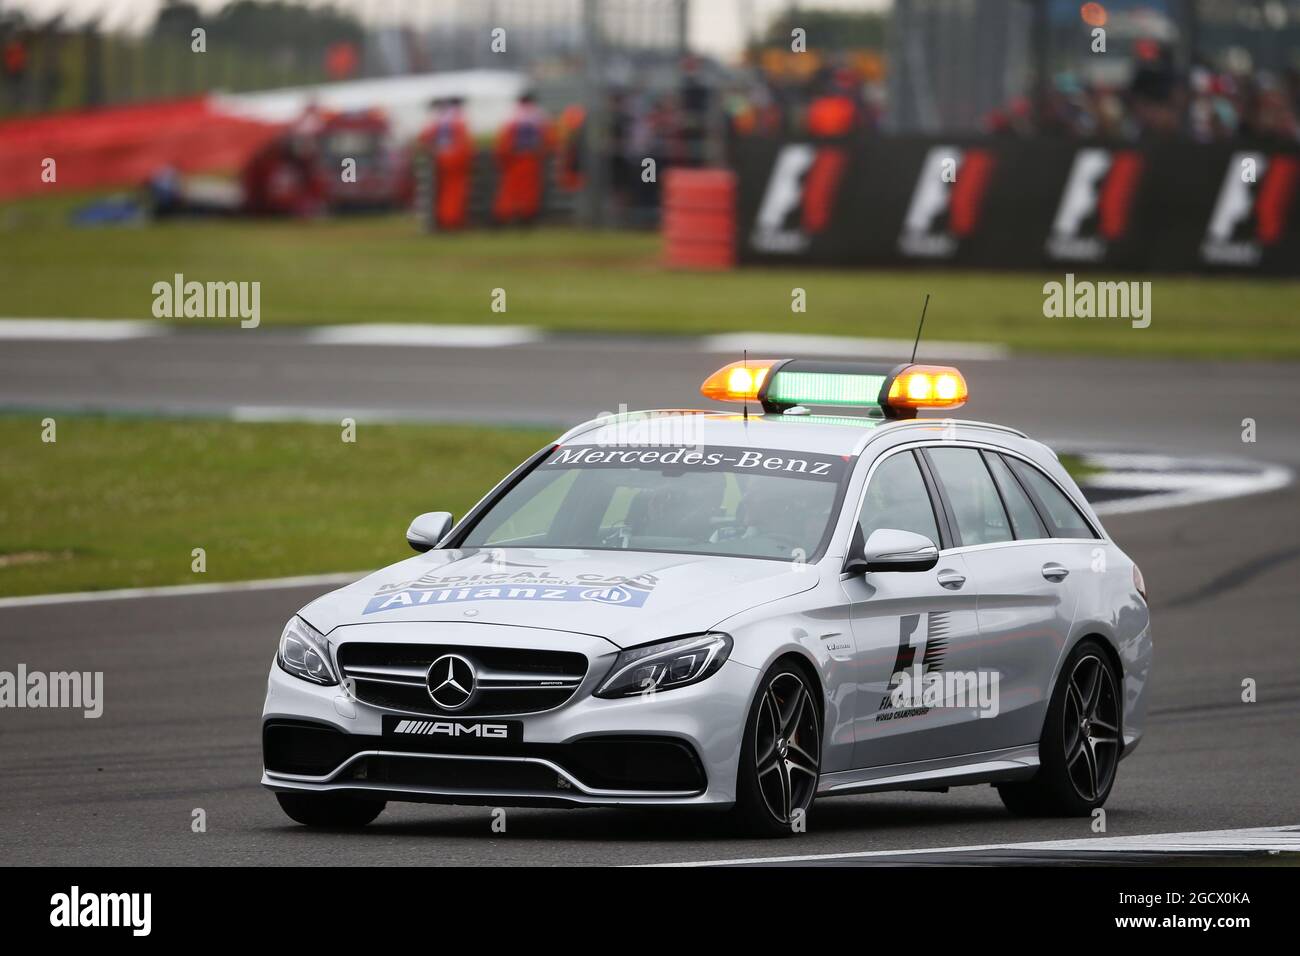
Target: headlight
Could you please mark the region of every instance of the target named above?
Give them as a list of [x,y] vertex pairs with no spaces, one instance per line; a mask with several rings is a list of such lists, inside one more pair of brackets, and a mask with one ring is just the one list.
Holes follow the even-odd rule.
[[718,670],[728,657],[733,643],[731,637],[725,633],[713,632],[627,649],[619,654],[608,676],[595,693],[596,697],[609,698],[631,697],[688,685],[707,678]]
[[290,674],[316,684],[333,685],[339,683],[329,663],[329,655],[325,638],[300,618],[295,616],[286,626],[281,636],[277,656],[278,665]]

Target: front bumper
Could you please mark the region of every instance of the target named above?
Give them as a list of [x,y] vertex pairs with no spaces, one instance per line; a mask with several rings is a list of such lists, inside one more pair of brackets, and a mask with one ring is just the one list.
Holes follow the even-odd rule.
[[362,793],[397,801],[515,806],[732,805],[744,723],[759,674],[749,666],[731,661],[699,684],[638,698],[606,700],[590,696],[613,659],[593,658],[584,683],[570,701],[554,711],[508,718],[522,722],[522,742],[479,740],[455,746],[431,743],[425,738],[384,736],[381,722],[390,711],[352,699],[339,687],[320,687],[294,677],[272,664],[263,719],[265,749],[262,784],[275,791]]

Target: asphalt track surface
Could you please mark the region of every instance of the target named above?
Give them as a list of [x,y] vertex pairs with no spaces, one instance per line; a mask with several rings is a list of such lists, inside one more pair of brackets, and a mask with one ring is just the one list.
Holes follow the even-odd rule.
[[[10,864],[600,864],[676,862],[1088,838],[1088,820],[1013,820],[989,787],[958,788],[946,794],[884,794],[819,801],[808,833],[775,843],[737,838],[713,815],[662,811],[508,810],[506,833],[493,833],[490,809],[396,805],[360,834],[313,833],[291,824],[260,786],[259,717],[265,677],[282,622],[323,587],[0,608],[0,669],[105,671],[107,707],[98,721],[61,709],[0,711],[0,859]],[[1107,836],[1300,824],[1300,491],[1294,486],[1266,494],[1106,519],[1109,531],[1142,566],[1150,589],[1156,644],[1154,697],[1147,739],[1122,768],[1107,807]],[[0,350],[0,406],[48,410],[76,407],[216,411],[237,406],[323,408],[326,414],[379,410],[425,417],[568,422],[616,407],[697,405],[693,389],[720,361],[683,343],[562,341],[505,349],[304,348],[267,334],[255,348],[234,338],[202,335],[114,343],[6,342]],[[1300,367],[1285,364],[1024,358],[964,364],[974,397],[962,416],[1007,422],[1053,441],[1088,446],[1239,457],[1300,467]],[[1251,446],[1239,440],[1244,416],[1257,419],[1259,440]],[[1258,682],[1258,703],[1240,702],[1244,678]],[[207,833],[190,831],[196,808],[206,812]]]
[[[301,409],[324,419],[413,418],[566,426],[624,406],[631,408],[700,407],[699,384],[708,373],[739,356],[705,351],[692,339],[555,336],[535,344],[498,348],[454,348],[304,345],[301,334],[260,328],[246,331],[184,331],[171,336],[113,341],[0,341],[0,409],[121,411],[274,416]],[[1286,463],[1300,456],[1297,363],[1176,361],[1058,357],[1012,358],[989,361],[961,360],[973,397],[959,415],[1011,424],[1045,440],[1119,447],[1254,457]],[[1241,419],[1248,416],[1260,421],[1260,441],[1252,447],[1240,443]],[[942,362],[946,357],[922,344],[918,361]]]

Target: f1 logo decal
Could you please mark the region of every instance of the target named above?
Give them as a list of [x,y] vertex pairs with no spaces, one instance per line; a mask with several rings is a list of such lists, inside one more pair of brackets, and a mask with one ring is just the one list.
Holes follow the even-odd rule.
[[880,706],[881,711],[891,710],[895,705],[893,698],[905,675],[914,673],[919,674],[942,670],[947,651],[949,624],[947,612],[925,612],[900,616],[899,622],[899,643],[889,681],[889,686]]
[[[902,615],[899,620],[899,644],[893,666],[890,672],[889,685],[880,705],[881,711],[893,708],[893,694],[901,682],[902,676],[911,670],[915,662],[924,662],[926,642],[928,631],[920,628],[922,614]],[[919,643],[914,642],[918,635],[920,631]]]
[[891,676],[911,668],[918,657],[918,651],[922,660],[924,656],[925,639],[923,635],[919,645],[913,643],[913,638],[919,629],[921,614],[916,614],[900,616],[899,646],[891,673]]

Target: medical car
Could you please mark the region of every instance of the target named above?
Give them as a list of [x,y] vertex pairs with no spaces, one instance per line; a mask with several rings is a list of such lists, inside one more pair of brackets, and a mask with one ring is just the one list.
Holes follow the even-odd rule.
[[749,830],[776,835],[807,829],[816,797],[991,783],[1015,814],[1086,815],[1106,801],[1121,761],[1142,737],[1153,654],[1142,574],[1113,541],[1053,451],[1011,427],[942,417],[967,400],[966,379],[954,368],[792,360],[738,361],[709,376],[700,391],[733,410],[662,410],[603,417],[575,427],[519,465],[457,523],[444,511],[420,515],[406,532],[416,555],[312,601],[287,622],[271,669],[263,717],[264,783],[294,821],[327,828],[365,825],[393,801],[514,806],[659,806],[728,808]]

